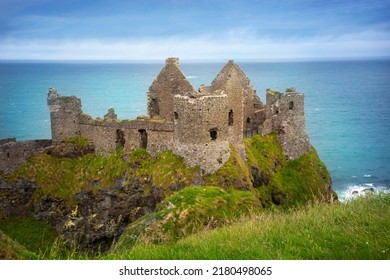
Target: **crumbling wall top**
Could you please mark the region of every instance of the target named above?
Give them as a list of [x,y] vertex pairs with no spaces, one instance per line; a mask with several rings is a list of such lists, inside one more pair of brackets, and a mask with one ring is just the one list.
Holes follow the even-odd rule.
[[177,67],[179,67],[179,58],[177,57],[169,57],[171,58],[167,58],[165,62],[167,66],[168,65],[173,65]]

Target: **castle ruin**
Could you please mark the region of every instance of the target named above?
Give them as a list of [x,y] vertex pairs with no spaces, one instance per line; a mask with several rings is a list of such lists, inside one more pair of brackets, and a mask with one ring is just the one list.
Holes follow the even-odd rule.
[[[189,167],[199,166],[203,174],[214,173],[229,159],[231,144],[237,149],[245,161],[245,148],[242,139],[258,134],[278,133],[280,143],[288,160],[296,159],[310,151],[310,143],[305,129],[304,110],[304,96],[291,87],[284,94],[267,89],[265,106],[260,100],[245,74],[232,60],[226,64],[209,86],[202,85],[198,90],[194,89],[180,69],[178,58],[168,58],[163,68],[151,85],[147,94],[147,116],[141,116],[134,120],[118,120],[113,108],[101,119],[95,119],[83,113],[80,99],[74,96],[62,96],[54,89],[49,89],[47,102],[50,110],[52,138],[53,146],[73,137],[85,137],[94,145],[96,154],[107,155],[122,147],[126,153],[139,148],[145,149],[153,155],[166,150],[171,150],[177,155],[181,156]],[[0,147],[0,155],[4,149]],[[8,159],[11,153],[7,151]]]

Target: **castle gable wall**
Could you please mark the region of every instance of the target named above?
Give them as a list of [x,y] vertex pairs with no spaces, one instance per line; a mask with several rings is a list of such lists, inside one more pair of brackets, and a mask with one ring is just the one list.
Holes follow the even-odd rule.
[[178,58],[168,58],[165,65],[150,87],[147,96],[147,107],[148,115],[152,118],[161,118],[172,122],[174,118],[173,113],[174,96],[178,94],[182,95],[188,92],[195,92],[194,88],[191,85],[180,70]]

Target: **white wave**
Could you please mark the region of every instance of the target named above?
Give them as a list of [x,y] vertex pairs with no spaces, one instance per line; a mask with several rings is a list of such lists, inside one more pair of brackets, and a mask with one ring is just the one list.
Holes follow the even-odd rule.
[[199,77],[195,76],[189,75],[191,76],[186,76],[187,79],[195,79]]
[[363,177],[367,178],[371,178],[373,176],[369,174],[365,174]]
[[356,197],[363,196],[369,193],[379,193],[381,192],[390,193],[390,189],[388,187],[379,185],[374,185],[374,183],[366,183],[362,184],[349,186],[347,189],[344,193],[339,196],[339,200],[342,201],[346,201],[350,199],[352,199]]

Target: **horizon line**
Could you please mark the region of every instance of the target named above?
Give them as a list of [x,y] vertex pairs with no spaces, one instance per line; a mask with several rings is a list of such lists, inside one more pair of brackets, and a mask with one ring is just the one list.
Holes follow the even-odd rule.
[[323,57],[309,58],[305,57],[297,58],[255,58],[251,59],[243,58],[244,59],[237,58],[230,59],[232,58],[200,59],[196,58],[196,59],[181,58],[177,56],[170,56],[160,59],[91,59],[0,59],[0,63],[15,62],[23,63],[24,62],[38,63],[41,62],[54,63],[58,62],[65,63],[77,63],[81,62],[86,63],[152,63],[150,64],[165,62],[166,59],[172,57],[178,57],[181,63],[221,63],[225,62],[229,60],[233,60],[237,62],[245,62],[243,63],[251,62],[255,63],[278,62],[315,62],[338,61],[354,61],[377,60],[390,60],[390,56],[375,56],[353,57]]

